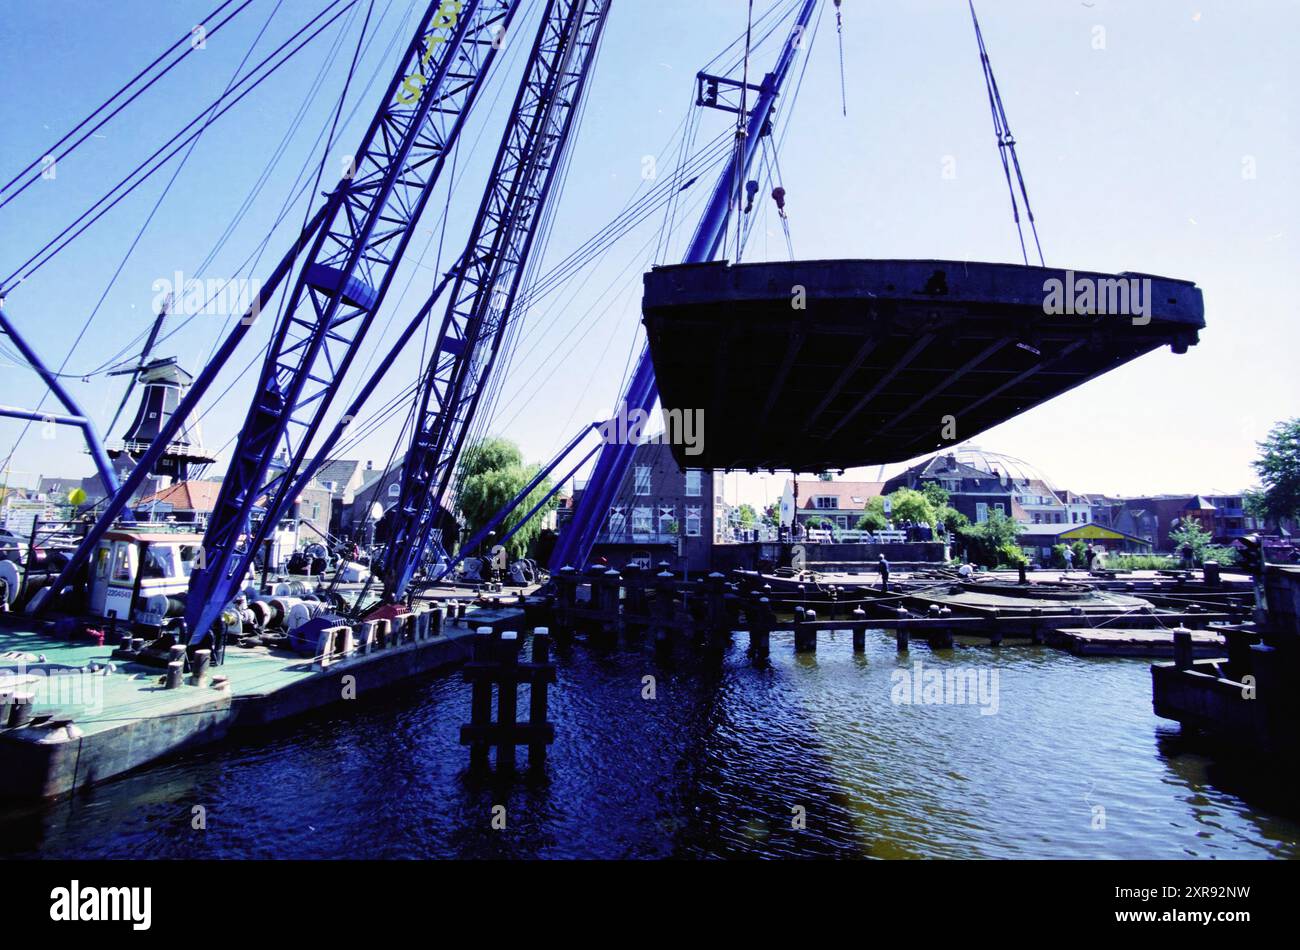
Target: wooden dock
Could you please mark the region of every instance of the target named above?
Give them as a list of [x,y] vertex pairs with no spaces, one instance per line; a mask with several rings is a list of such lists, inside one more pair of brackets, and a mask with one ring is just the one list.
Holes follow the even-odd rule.
[[[1066,650],[1076,656],[1109,656],[1155,658],[1173,658],[1175,651],[1173,630],[1160,629],[1116,629],[1108,628],[1060,628],[1048,633],[1047,644]],[[1197,658],[1225,657],[1227,646],[1225,638],[1217,633],[1205,631],[1191,631],[1192,653]]]

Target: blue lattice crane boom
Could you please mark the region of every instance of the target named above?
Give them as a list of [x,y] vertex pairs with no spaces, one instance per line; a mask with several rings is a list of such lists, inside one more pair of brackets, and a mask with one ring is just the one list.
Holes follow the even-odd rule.
[[[72,579],[156,463],[158,454],[191,412],[239,341],[302,256],[296,278],[286,298],[204,540],[201,563],[191,575],[184,617],[193,642],[202,641],[241,583],[261,542],[292,501],[289,490],[331,402],[382,302],[418,220],[523,0],[437,0],[429,4],[346,173],[268,280],[253,305],[198,377],[184,400],[83,542],[54,586],[57,591]],[[258,524],[249,525],[255,504],[265,512]]]
[[[746,181],[763,136],[769,134],[775,105],[805,37],[819,0],[803,0],[774,69],[757,86],[725,77],[699,74],[700,104],[747,116],[745,122],[738,126],[735,152],[718,180],[684,257],[684,263],[699,263],[714,260],[724,245],[732,212],[739,207],[742,182]],[[573,517],[559,537],[549,564],[553,572],[567,565],[584,566],[607,511],[632,462],[636,445],[627,440],[607,442],[600,452],[587,487],[577,501]],[[649,349],[645,346],[623,395],[623,408],[631,418],[638,410],[648,418],[659,396]],[[739,93],[741,106],[726,105],[727,93]],[[746,112],[743,105],[751,92],[756,94],[753,107]]]
[[581,99],[612,0],[549,0],[466,249],[460,260],[441,327],[422,380],[410,443],[403,464],[399,500],[390,513],[384,564],[385,598],[391,602],[400,600],[433,541],[443,501],[448,497],[454,470],[503,342],[528,258],[575,123]]
[[[258,548],[292,501],[289,490],[331,401],[376,314],[452,144],[461,128],[517,9],[520,0],[452,0],[430,8],[355,157],[355,173],[343,181],[330,200],[332,207],[286,304],[205,535],[204,563],[192,574],[185,616],[193,643],[204,638],[241,583]],[[255,503],[266,508],[260,523],[250,529],[250,514]],[[283,465],[275,458],[283,450]]]

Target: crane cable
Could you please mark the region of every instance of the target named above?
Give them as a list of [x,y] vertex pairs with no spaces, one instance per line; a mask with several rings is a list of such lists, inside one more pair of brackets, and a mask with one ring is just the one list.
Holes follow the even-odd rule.
[[[193,41],[193,31],[181,37],[51,146],[44,150],[41,157],[28,163],[0,188],[1,196],[31,170],[32,171],[48,157],[58,160],[65,158],[78,148],[84,141],[105,125],[151,87],[200,46]],[[169,63],[143,86],[87,131],[61,154],[56,154],[61,146],[139,81],[165,58],[188,40],[191,46]],[[253,0],[246,0],[223,20],[209,28],[204,26],[236,0],[226,0],[199,22],[204,28],[204,39],[209,38],[241,13]],[[0,201],[1,209],[43,176],[39,173],[26,181],[12,194]]]
[[748,0],[747,28],[745,38],[740,102],[735,135],[735,168],[734,175],[736,183],[736,263],[740,262],[743,255],[743,216],[741,210],[745,185],[743,180],[744,154],[749,131],[749,117],[747,111],[747,100],[749,72],[752,47],[753,13],[753,0]]
[[1023,261],[1027,266],[1029,261],[1016,194],[1016,187],[1011,178],[1013,166],[1041,266],[1046,264],[1044,258],[1016,148],[1016,143],[1010,128],[972,0],[968,0],[981,60],[999,153],[1008,187],[1012,206],[1013,217],[1021,247]]
[[842,106],[842,114],[847,117],[847,105],[843,37],[842,0],[834,0],[836,15],[837,31],[839,46],[839,60]]

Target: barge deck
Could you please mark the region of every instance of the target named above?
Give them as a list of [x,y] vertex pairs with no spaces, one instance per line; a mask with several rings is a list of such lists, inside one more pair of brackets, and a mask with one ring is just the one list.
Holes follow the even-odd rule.
[[0,686],[8,727],[0,729],[0,798],[35,799],[59,796],[124,773],[180,751],[220,741],[233,730],[262,726],[352,699],[365,692],[459,664],[469,658],[473,631],[484,626],[499,630],[517,627],[524,619],[524,609],[518,604],[468,607],[462,620],[445,619],[441,610],[419,607],[402,617],[339,628],[320,655],[310,658],[281,648],[227,646],[224,663],[198,682],[191,675],[175,688],[166,688],[166,670],[123,654],[118,646],[82,639],[61,639],[50,632],[0,626]]

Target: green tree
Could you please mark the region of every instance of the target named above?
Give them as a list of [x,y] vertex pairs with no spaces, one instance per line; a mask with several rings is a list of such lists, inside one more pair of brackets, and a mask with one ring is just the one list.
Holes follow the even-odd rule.
[[936,510],[936,523],[942,523],[950,535],[955,535],[963,528],[970,524],[969,519],[963,514],[952,507],[946,504]]
[[[458,507],[463,520],[466,538],[475,534],[491,521],[537,474],[540,466],[526,464],[517,446],[508,440],[497,437],[490,437],[470,446],[463,454],[457,469]],[[506,544],[507,556],[512,559],[524,557],[541,530],[543,516],[555,507],[556,501],[553,497],[527,524],[520,528]],[[550,479],[544,479],[496,530],[497,538],[501,537],[519,525],[523,516],[551,490]]]
[[950,493],[937,482],[927,482],[922,485],[920,492],[929,500],[933,508],[938,512],[949,505],[950,497]]
[[[978,565],[994,568],[1007,563],[1014,565],[1025,558],[1017,543],[1018,529],[1016,522],[997,509],[990,511],[987,521],[980,524],[968,525],[958,530],[958,536],[965,546],[969,560]],[[1018,559],[1012,554],[1013,548],[1019,555]]]
[[870,502],[856,523],[857,530],[870,531],[874,532],[888,529],[888,521],[883,512],[883,506],[872,507]]
[[933,526],[936,521],[936,509],[927,496],[919,491],[907,488],[900,488],[889,495],[891,506],[892,516],[895,521],[906,521]]
[[1181,554],[1182,548],[1186,545],[1191,547],[1194,558],[1198,564],[1203,560],[1204,552],[1212,544],[1212,535],[1202,527],[1196,519],[1190,518],[1179,519],[1168,535],[1175,546],[1175,553]]
[[1208,560],[1213,560],[1224,566],[1229,566],[1235,563],[1237,558],[1236,551],[1232,548],[1213,544],[1211,533],[1203,529],[1195,519],[1187,518],[1180,520],[1170,532],[1170,537],[1175,545],[1175,552],[1181,555],[1181,550],[1185,543],[1191,546],[1194,564],[1202,565]]
[[1277,423],[1263,442],[1259,443],[1261,454],[1259,459],[1252,463],[1262,482],[1262,492],[1255,495],[1253,508],[1263,514],[1266,520],[1274,522],[1300,515],[1300,417]]
[[758,521],[758,515],[755,509],[749,504],[745,503],[740,505],[737,510],[738,522],[742,528],[751,528],[757,525]]

